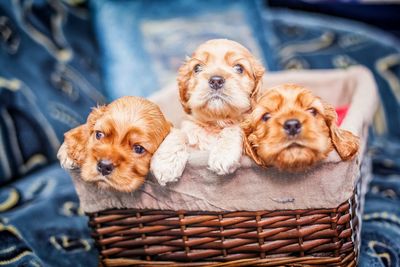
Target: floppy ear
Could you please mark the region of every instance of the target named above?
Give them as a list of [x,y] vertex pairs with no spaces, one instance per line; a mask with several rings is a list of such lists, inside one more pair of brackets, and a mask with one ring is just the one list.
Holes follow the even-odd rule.
[[191,71],[189,67],[189,59],[187,59],[184,64],[180,67],[178,71],[178,75],[177,79],[179,91],[180,101],[182,105],[184,110],[187,114],[191,114],[191,111],[187,103],[189,99],[187,94],[188,88],[188,84],[190,79]]
[[83,162],[86,157],[86,145],[89,138],[89,134],[87,128],[87,126],[88,125],[84,124],[72,129],[64,134],[64,141],[68,150],[68,157],[70,157],[78,166],[82,166]]
[[261,159],[256,153],[252,144],[251,139],[253,139],[252,132],[252,125],[250,116],[249,116],[241,123],[241,127],[244,133],[243,142],[245,154],[248,156],[258,165],[265,167],[265,164]]
[[87,123],[79,126],[69,131],[64,134],[64,142],[66,143],[68,150],[68,156],[76,162],[81,167],[87,154],[87,144],[94,125],[96,121],[103,113],[106,107],[101,105],[100,107],[94,108],[88,117]]
[[338,153],[342,160],[350,160],[355,156],[359,149],[359,138],[353,134],[349,131],[341,129],[337,126],[337,114],[333,106],[325,102],[323,102],[325,116],[325,120],[330,132],[330,136],[334,147]]
[[263,76],[265,72],[265,68],[263,66],[257,59],[253,58],[250,60],[251,64],[253,73],[253,77],[255,82],[255,85],[251,94],[251,98],[256,98],[259,93],[260,93],[262,88],[262,84]]

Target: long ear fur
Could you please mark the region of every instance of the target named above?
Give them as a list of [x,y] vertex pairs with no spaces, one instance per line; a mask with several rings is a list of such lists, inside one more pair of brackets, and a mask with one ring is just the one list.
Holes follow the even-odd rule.
[[188,84],[190,79],[191,71],[189,68],[189,59],[187,59],[185,63],[180,67],[178,71],[178,75],[177,79],[179,91],[180,100],[183,108],[186,113],[190,115],[191,111],[187,103],[189,99],[187,94],[188,88]]
[[256,164],[261,166],[266,167],[264,162],[261,159],[256,153],[253,148],[251,140],[252,138],[252,128],[251,121],[249,117],[248,117],[241,123],[241,127],[244,133],[243,142],[245,154],[250,157]]
[[88,117],[87,123],[79,126],[69,131],[64,134],[64,142],[66,143],[68,150],[68,156],[76,162],[81,167],[86,157],[87,151],[87,143],[94,125],[97,119],[102,115],[105,110],[106,106],[99,106],[101,107],[94,108]]
[[325,114],[325,120],[328,127],[329,127],[331,140],[334,147],[338,153],[342,160],[350,160],[355,156],[359,149],[359,138],[353,134],[349,131],[341,129],[337,126],[337,114],[333,106],[323,101],[324,110]]
[[254,58],[251,61],[251,63],[253,71],[253,77],[255,81],[255,85],[251,94],[251,98],[252,98],[256,99],[257,97],[261,92],[262,88],[262,84],[263,76],[265,72],[265,68],[263,66],[259,61]]
[[86,157],[86,148],[87,142],[89,138],[89,132],[86,124],[84,124],[72,129],[64,134],[64,141],[68,149],[68,157],[70,157],[78,166],[82,166],[83,162]]

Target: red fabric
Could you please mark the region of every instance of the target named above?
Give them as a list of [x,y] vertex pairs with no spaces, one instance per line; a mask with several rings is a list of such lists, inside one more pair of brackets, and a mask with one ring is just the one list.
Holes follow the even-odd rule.
[[340,107],[336,107],[336,111],[338,116],[338,120],[337,122],[339,126],[340,126],[342,122],[346,115],[349,108],[348,106],[344,106]]

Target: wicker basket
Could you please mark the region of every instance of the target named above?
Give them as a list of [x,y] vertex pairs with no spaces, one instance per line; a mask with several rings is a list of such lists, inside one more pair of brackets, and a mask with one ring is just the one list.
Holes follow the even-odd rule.
[[[373,101],[362,105],[368,104],[360,113],[349,110],[348,115],[355,114],[357,119],[363,120],[353,128],[362,138],[361,156],[352,162],[338,163],[348,167],[347,177],[338,177],[343,174],[333,173],[329,170],[336,170],[333,163],[327,172],[331,182],[337,174],[338,183],[343,183],[349,193],[337,192],[337,198],[334,191],[318,196],[311,197],[311,201],[302,202],[305,208],[293,208],[288,204],[271,205],[266,202],[265,209],[253,209],[250,204],[248,209],[224,209],[207,209],[196,210],[200,205],[193,207],[183,201],[175,206],[179,208],[170,209],[164,202],[173,202],[176,198],[165,195],[163,203],[156,201],[149,202],[149,195],[155,192],[145,188],[151,185],[145,183],[144,191],[121,195],[95,191],[92,185],[84,183],[79,177],[79,173],[71,171],[82,206],[90,218],[89,224],[92,229],[92,234],[100,253],[101,264],[108,266],[356,266],[359,250],[361,221],[364,195],[370,175],[370,162],[365,152],[368,126],[376,104],[375,85],[369,72],[358,66],[347,71],[326,71],[327,76],[335,80],[346,79],[342,84],[353,87],[362,87],[365,93],[366,84],[370,84]],[[315,78],[326,72],[308,72],[293,74],[279,74],[275,82],[281,82],[283,76],[289,76],[288,80],[311,79],[315,82]],[[171,109],[171,102],[159,95],[153,98],[173,122],[179,121],[179,116],[171,119],[177,110]],[[309,194],[319,193],[311,190],[310,192],[296,192],[296,197]],[[276,173],[265,170],[265,181]],[[246,179],[246,172],[240,169],[237,173]],[[228,191],[222,187],[220,194],[224,196]],[[353,98],[360,94],[360,90],[354,90]],[[250,196],[263,198],[250,192]],[[314,203],[320,197],[321,203]],[[308,178],[306,174],[299,179]],[[327,205],[322,203],[338,203]],[[357,81],[363,82],[362,86]]]
[[207,212],[125,209],[113,209],[88,214],[90,219],[89,225],[92,229],[92,235],[100,252],[101,262],[106,266],[297,266],[301,265],[318,266],[356,266],[360,240],[360,217],[362,213],[365,188],[365,180],[369,180],[370,164],[368,159],[364,158],[359,177],[352,197],[337,207],[329,209],[297,210],[267,211]]

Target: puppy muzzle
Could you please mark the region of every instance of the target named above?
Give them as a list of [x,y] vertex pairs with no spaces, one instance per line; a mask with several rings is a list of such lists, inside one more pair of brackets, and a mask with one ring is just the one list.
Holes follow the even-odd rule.
[[286,133],[289,137],[293,137],[299,134],[301,131],[302,126],[299,120],[295,119],[290,119],[284,122],[286,123],[283,124],[283,128]]
[[208,82],[211,89],[218,90],[222,88],[224,86],[225,80],[222,76],[212,76],[209,80]]
[[111,161],[107,160],[99,160],[97,166],[97,171],[103,175],[104,176],[108,175],[112,173],[114,169],[114,165]]

